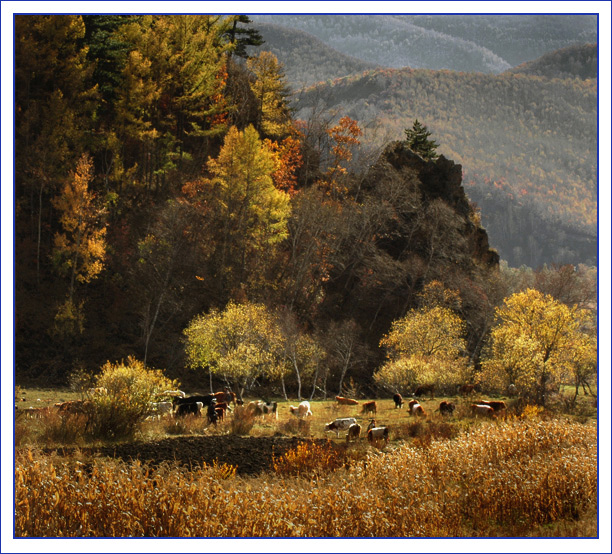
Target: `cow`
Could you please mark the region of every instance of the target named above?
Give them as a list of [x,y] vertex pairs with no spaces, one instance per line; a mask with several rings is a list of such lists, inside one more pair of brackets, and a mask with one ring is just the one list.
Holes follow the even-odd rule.
[[366,432],[373,428],[377,427],[376,419],[372,419],[374,418],[370,419],[370,422],[366,430]]
[[187,404],[196,402],[200,402],[206,407],[210,406],[212,403],[216,403],[216,397],[212,394],[205,395],[197,394],[183,397],[174,397],[173,402],[175,409],[182,404]]
[[518,390],[515,384],[511,383],[512,384],[508,385],[507,391],[507,395],[511,397],[517,396],[518,392]]
[[296,407],[292,405],[289,409],[291,414],[297,416],[298,418],[302,418],[313,415],[310,407],[310,403],[307,401],[303,401]]
[[370,443],[377,443],[383,441],[387,443],[389,439],[389,431],[388,427],[375,427],[367,431],[367,438]]
[[83,414],[90,414],[94,406],[92,402],[88,400],[72,400],[74,401],[59,402],[54,405],[62,416],[66,415]]
[[324,428],[325,432],[331,431],[335,431],[338,438],[340,431],[348,430],[350,426],[357,423],[355,418],[350,417],[348,418],[337,418],[332,422],[325,424]]
[[401,394],[397,393],[393,395],[393,399],[395,406],[396,409],[399,408],[401,409],[403,405],[403,398]]
[[421,397],[427,394],[429,394],[432,399],[434,394],[435,389],[434,385],[429,384],[427,385],[422,385],[418,386],[413,395],[415,397]]
[[164,416],[171,414],[173,410],[173,402],[163,401],[165,402],[152,402],[149,404],[151,413],[151,415],[158,418],[158,419]]
[[180,417],[188,415],[193,415],[200,416],[203,408],[203,402],[198,401],[194,402],[181,403],[177,406],[175,412],[174,412],[176,417]]
[[273,414],[274,418],[278,419],[278,413],[277,409],[278,405],[277,402],[263,402],[262,410],[264,415],[271,414]]
[[339,396],[336,396],[335,398],[339,406],[340,405],[358,405],[358,401],[353,399],[343,397]]
[[259,401],[251,401],[246,405],[245,410],[246,413],[251,416],[262,416],[264,412],[263,411],[263,407],[264,403]]
[[462,395],[462,396],[466,396],[474,394],[476,386],[472,384],[464,384],[458,386],[458,393]]
[[361,431],[361,427],[359,424],[355,423],[349,426],[347,435],[346,437],[347,443],[353,440],[357,441],[360,437]]
[[[42,418],[50,414],[50,407],[41,407],[35,408],[31,406],[28,408],[22,409],[21,411],[26,417],[31,418]],[[15,408],[17,409],[17,405]]]
[[216,402],[212,402],[207,408],[207,417],[209,424],[211,424],[216,425],[218,420],[219,420],[219,415],[217,411],[216,404]]
[[224,415],[226,411],[232,412],[232,410],[230,406],[225,402],[218,402],[214,404],[215,410],[223,412],[222,413],[224,417]]
[[373,413],[376,414],[377,412],[377,405],[375,401],[371,401],[369,402],[365,402],[362,406],[361,414]]
[[418,401],[414,400],[411,400],[408,404],[408,410],[410,414],[410,415],[415,416],[425,417],[426,413],[422,406],[420,405]]
[[441,415],[452,415],[455,409],[455,405],[451,402],[443,400],[444,401],[441,401],[437,410],[435,411],[439,411]]
[[490,406],[482,404],[472,404],[470,405],[472,415],[493,418],[495,417],[494,409]]
[[224,402],[228,404],[233,403],[236,407],[237,401],[236,394],[228,389],[226,389],[223,391],[214,393],[217,403]]
[[491,407],[492,407],[495,412],[502,412],[506,411],[506,405],[504,401],[494,401],[482,400],[478,403],[481,405],[487,405]]

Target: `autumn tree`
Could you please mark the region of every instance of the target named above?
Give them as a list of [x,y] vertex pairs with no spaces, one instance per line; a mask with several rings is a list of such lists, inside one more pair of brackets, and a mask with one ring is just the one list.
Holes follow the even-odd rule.
[[426,160],[430,160],[434,161],[438,156],[436,149],[438,148],[439,144],[434,141],[429,139],[431,135],[426,126],[422,125],[416,118],[412,127],[413,128],[405,130],[406,140],[408,147]]
[[270,137],[283,137],[291,128],[291,121],[287,98],[289,94],[289,89],[284,76],[282,66],[274,54],[263,51],[259,55],[247,59],[247,67],[254,74],[255,78],[251,86],[253,92],[258,101],[259,107],[257,126],[263,135]]
[[132,45],[125,64],[121,89],[118,96],[118,127],[126,144],[126,179],[135,177],[148,188],[164,187],[167,177],[174,169],[182,169],[205,144],[208,137],[222,133],[226,130],[223,114],[229,109],[222,94],[226,78],[226,58],[224,54],[229,47],[222,38],[230,22],[221,16],[172,14],[160,16],[143,16],[122,26],[120,30],[120,39]]
[[[93,69],[87,58],[87,48],[83,42],[85,27],[80,15],[15,15],[15,183],[16,211],[28,214],[27,221],[32,223],[21,227],[17,217],[16,238],[18,243],[23,240],[35,243],[35,255],[26,258],[35,261],[35,268],[22,267],[27,270],[34,269],[39,284],[45,259],[48,259],[50,240],[55,229],[55,222],[51,201],[61,190],[68,168],[74,167],[91,137],[86,131],[95,107],[97,92],[89,80]],[[16,248],[17,262],[22,263],[22,248]]]
[[410,310],[404,317],[394,321],[388,334],[383,337],[380,343],[386,350],[388,361],[375,375],[375,380],[381,384],[389,386],[402,382],[404,386],[428,384],[449,388],[463,381],[469,372],[465,357],[466,343],[464,337],[466,328],[460,317],[447,306],[457,302],[457,295],[452,291],[441,291],[435,283],[428,288],[422,296],[423,300],[423,307]]
[[563,380],[572,379],[567,370],[569,362],[575,367],[592,367],[594,342],[585,335],[584,329],[590,317],[586,310],[567,306],[533,288],[513,295],[505,300],[503,305],[496,310],[498,322],[492,331],[489,345],[478,380],[491,390],[505,391],[510,384],[514,385],[522,396],[541,405],[545,405],[552,391],[557,391]]
[[327,131],[331,141],[331,158],[322,185],[328,192],[332,198],[337,199],[344,197],[348,191],[348,165],[353,157],[353,151],[360,143],[360,138],[363,133],[357,122],[346,115],[340,119],[338,123]]
[[[314,396],[325,353],[315,338],[305,331],[301,326],[295,314],[287,310],[279,312],[279,323],[283,338],[283,356],[288,369],[294,376],[297,389],[297,399],[302,400],[302,388],[308,383],[312,384],[310,399]],[[287,399],[284,375],[281,381],[285,398]]]
[[272,252],[287,235],[287,223],[291,210],[289,195],[275,187],[273,176],[278,168],[278,157],[262,142],[253,126],[249,126],[243,132],[232,126],[225,138],[223,146],[217,158],[209,160],[207,167],[211,176],[200,180],[194,187],[200,191],[195,197],[204,196],[211,205],[211,215],[218,223],[218,241],[216,261],[220,277],[231,287],[246,282],[247,267],[251,268],[250,275],[254,278],[262,274]]
[[188,364],[193,369],[203,369],[221,377],[229,384],[237,387],[241,398],[245,390],[250,390],[259,377],[275,381],[288,371],[283,359],[283,338],[275,316],[262,304],[247,303],[241,304],[229,303],[222,312],[214,309],[207,313],[195,317],[184,331]]
[[82,155],[72,178],[68,180],[61,194],[53,202],[56,209],[61,213],[60,220],[63,230],[55,235],[53,258],[55,265],[60,273],[69,277],[69,286],[67,299],[56,316],[56,322],[60,325],[65,324],[69,326],[76,325],[76,329],[82,330],[82,307],[75,306],[74,297],[76,283],[88,283],[97,277],[103,269],[107,246],[105,237],[106,229],[102,216],[105,211],[89,188],[92,177],[92,163],[89,155]]

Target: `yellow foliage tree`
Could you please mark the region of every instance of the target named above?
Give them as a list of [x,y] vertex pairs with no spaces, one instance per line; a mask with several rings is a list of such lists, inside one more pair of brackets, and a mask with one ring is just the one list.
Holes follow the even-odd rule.
[[551,391],[557,391],[562,380],[571,378],[571,365],[577,369],[592,363],[596,345],[583,330],[591,317],[587,311],[575,307],[571,308],[534,289],[529,289],[511,296],[496,311],[498,323],[492,330],[491,337],[478,379],[486,387],[503,391],[512,383],[522,396],[544,406]]
[[[453,311],[434,302],[432,306],[426,305],[421,308],[412,310],[404,317],[393,322],[390,332],[382,338],[381,345],[387,349],[388,362],[374,375],[374,379],[382,386],[394,391],[407,390],[422,384],[434,385],[438,387],[451,387],[465,380],[468,373],[468,366],[463,355],[466,348],[464,323]],[[444,296],[448,298],[454,295],[449,290]]]
[[56,323],[59,327],[74,326],[76,321],[77,329],[82,329],[82,304],[76,307],[74,299],[75,282],[87,283],[96,278],[104,268],[104,258],[106,254],[106,228],[102,218],[104,210],[96,201],[95,194],[88,189],[92,176],[92,159],[87,155],[83,155],[78,162],[76,170],[59,195],[53,202],[55,208],[61,213],[60,220],[63,230],[55,234],[53,260],[60,273],[70,276],[70,281],[67,301],[59,309]]
[[287,134],[292,128],[291,118],[286,99],[289,91],[281,65],[275,55],[270,52],[265,51],[247,60],[247,68],[255,74],[255,79],[251,86],[252,91],[258,102],[258,125],[263,134],[272,137],[280,137]]
[[[242,283],[246,274],[247,263],[264,263],[270,255],[270,250],[287,236],[287,224],[291,210],[289,194],[274,187],[273,175],[278,169],[278,157],[260,139],[254,127],[250,125],[242,132],[233,126],[228,133],[218,157],[208,161],[208,169],[212,177],[202,181],[204,188],[208,187],[214,209],[215,216],[219,218],[220,242],[220,252],[219,261],[223,272],[235,282]],[[266,255],[261,255],[265,249]]]
[[194,369],[208,369],[211,373],[221,375],[227,382],[239,386],[241,398],[245,390],[251,388],[257,378],[263,377],[272,379],[279,378],[288,371],[283,359],[283,337],[275,317],[261,304],[247,303],[241,304],[229,303],[223,311],[213,310],[206,314],[196,316],[185,330],[187,359],[189,366]]

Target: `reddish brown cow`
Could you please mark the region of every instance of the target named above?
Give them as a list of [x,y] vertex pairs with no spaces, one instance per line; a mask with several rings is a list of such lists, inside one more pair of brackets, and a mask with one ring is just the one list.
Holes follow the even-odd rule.
[[362,407],[361,413],[363,414],[372,413],[376,414],[377,412],[377,405],[375,401],[371,401],[363,404]]
[[422,406],[419,403],[419,402],[415,400],[411,400],[408,404],[408,408],[410,415],[414,416],[425,417],[426,413]]
[[472,415],[493,418],[495,417],[494,410],[491,406],[480,404],[472,404],[471,409]]
[[475,385],[471,384],[463,384],[458,387],[458,391],[460,394],[465,396],[473,394],[475,391]]
[[436,410],[439,411],[441,415],[452,415],[455,409],[455,405],[451,402],[445,401],[441,401],[439,406],[440,407]]
[[335,396],[338,405],[358,405],[358,401],[353,399],[346,398],[339,396]]
[[487,405],[491,407],[492,407],[495,412],[502,412],[506,411],[506,405],[504,401],[494,401],[482,400],[478,403],[481,405]]
[[396,410],[398,408],[400,408],[401,409],[403,405],[403,399],[401,394],[397,393],[393,395],[393,398]]
[[433,398],[434,393],[435,389],[434,385],[420,385],[422,386],[418,386],[413,395],[413,396],[418,397],[428,394]]
[[213,394],[217,401],[217,405],[222,402],[224,402],[228,404],[233,403],[235,407],[237,402],[236,394],[228,389],[224,390],[226,391],[217,392]]

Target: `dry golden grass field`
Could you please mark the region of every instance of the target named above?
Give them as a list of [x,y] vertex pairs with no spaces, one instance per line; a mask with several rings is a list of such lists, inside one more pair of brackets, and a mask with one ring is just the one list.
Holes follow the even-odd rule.
[[[389,443],[372,445],[363,437],[370,417],[361,414],[361,405],[338,407],[334,401],[311,402],[313,416],[301,421],[289,413],[290,402],[279,402],[278,417],[247,418],[237,410],[217,426],[208,426],[203,418],[147,420],[130,440],[105,443],[88,438],[78,418],[60,418],[52,409],[42,417],[16,416],[15,535],[19,537],[105,537],[476,537],[543,536],[591,537],[597,535],[597,415],[587,397],[579,417],[554,414],[529,406],[490,421],[471,416],[468,405],[475,399],[455,397],[456,413],[445,417],[435,412],[441,398],[422,400],[428,417],[413,419],[405,408],[395,409],[392,399],[377,399],[377,424],[390,427]],[[355,416],[364,429],[360,440],[347,444],[345,434],[325,433],[323,425],[337,417]],[[23,390],[24,406],[44,406],[79,396],[63,391]]]

